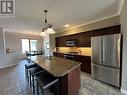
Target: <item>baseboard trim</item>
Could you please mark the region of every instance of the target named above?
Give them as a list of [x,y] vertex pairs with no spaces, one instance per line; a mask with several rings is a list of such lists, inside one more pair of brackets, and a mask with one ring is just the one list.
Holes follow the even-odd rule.
[[8,65],[0,67],[0,69],[1,69],[13,66],[17,65],[19,64],[10,64],[12,65]]
[[127,95],[127,90],[123,89],[121,89],[121,93],[125,94],[126,95]]

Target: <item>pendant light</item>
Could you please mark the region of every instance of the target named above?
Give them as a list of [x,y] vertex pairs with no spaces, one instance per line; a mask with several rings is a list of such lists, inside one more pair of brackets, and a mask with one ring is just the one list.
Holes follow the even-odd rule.
[[48,24],[47,16],[47,12],[49,11],[45,10],[44,11],[44,27],[42,29],[42,34],[41,32],[42,36],[44,34],[54,34],[55,32],[52,27],[52,24]]

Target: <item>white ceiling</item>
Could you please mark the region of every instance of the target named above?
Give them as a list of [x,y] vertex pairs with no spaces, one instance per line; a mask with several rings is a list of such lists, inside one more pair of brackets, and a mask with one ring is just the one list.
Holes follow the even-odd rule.
[[115,15],[118,13],[119,5],[119,4],[121,0],[15,0],[16,2],[16,19],[19,19],[26,22],[26,21],[31,22],[27,24],[25,23],[26,26],[31,23],[34,24],[36,24],[37,27],[41,27],[44,22],[43,19],[43,10],[46,9],[48,10],[48,22],[52,23],[55,29],[64,29],[64,24],[70,24],[71,26],[71,27],[82,24],[90,22],[94,20],[96,20],[107,17]]

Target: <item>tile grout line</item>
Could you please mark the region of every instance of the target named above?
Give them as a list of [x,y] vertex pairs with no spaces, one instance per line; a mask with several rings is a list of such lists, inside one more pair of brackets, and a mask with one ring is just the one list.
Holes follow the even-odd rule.
[[[8,76],[8,82],[7,91],[7,95],[9,95],[8,91],[9,87],[9,74]],[[7,67],[7,71],[9,72],[9,67]]]
[[20,86],[20,87],[22,94],[23,95],[23,89],[21,85],[21,82],[19,78],[19,71],[18,74],[18,79]]
[[[14,79],[17,78],[17,82],[16,83],[20,82],[19,83],[19,85],[21,92],[20,90],[18,94],[18,91],[16,95],[20,94],[23,95],[30,95],[32,94],[30,88],[28,87],[29,89],[27,89],[27,86],[28,86],[27,83],[28,82],[25,77],[24,68],[25,63],[28,64],[24,61],[22,61],[19,65],[13,68],[9,67],[5,69],[7,69],[5,73],[3,71],[3,75],[8,76],[4,78],[7,78],[7,81],[4,82],[7,82],[7,95],[9,95],[8,89],[11,84],[9,83],[11,83],[10,79],[12,78],[12,80],[14,75]],[[105,87],[107,87],[106,90],[104,88],[104,91],[108,92],[105,94],[108,95],[112,95],[110,94],[117,95],[122,95],[120,94],[119,94],[119,90],[118,90],[114,88],[111,87],[112,86],[104,85],[106,84],[97,81],[91,78],[91,76],[89,76],[83,72],[83,74],[81,74],[82,78],[81,82],[82,82],[81,88],[86,89],[87,89],[87,84],[91,85],[90,90],[92,86],[92,88],[91,93],[88,93],[88,95],[95,95],[96,90],[100,90],[101,88],[96,88],[100,83],[100,87],[101,87],[101,85]],[[111,88],[111,89],[110,91],[110,86]],[[23,88],[25,88],[26,86],[26,89]],[[106,93],[101,93],[104,94]],[[84,95],[86,94],[81,94]],[[113,89],[113,93],[112,91]],[[79,95],[81,95],[80,93]],[[89,91],[89,88],[88,89]]]
[[21,89],[22,95],[24,95],[23,90],[23,88],[21,82],[19,75],[20,75],[20,72],[18,72],[18,77]]
[[93,90],[92,95],[94,95],[95,88],[97,83],[96,82]]

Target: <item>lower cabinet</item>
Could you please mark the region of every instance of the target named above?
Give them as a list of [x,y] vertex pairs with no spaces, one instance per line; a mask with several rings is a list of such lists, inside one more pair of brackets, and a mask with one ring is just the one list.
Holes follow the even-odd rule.
[[[90,73],[91,75],[91,57],[89,56],[78,55],[74,55],[75,59],[74,57],[74,60],[82,63],[81,66],[81,71],[83,71],[87,73]],[[53,54],[54,56],[64,58],[64,53],[53,52]]]
[[64,53],[53,52],[53,56],[58,57],[64,58]]
[[76,55],[75,56],[75,61],[81,62],[82,63],[81,66],[81,71],[83,71],[91,74],[91,57],[90,56]]

